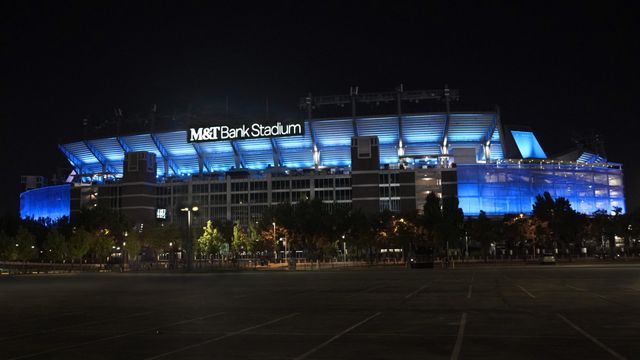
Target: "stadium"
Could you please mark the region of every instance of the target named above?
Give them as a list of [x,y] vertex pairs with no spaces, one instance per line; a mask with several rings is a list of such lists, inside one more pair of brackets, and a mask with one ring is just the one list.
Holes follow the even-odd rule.
[[[548,156],[530,127],[503,125],[499,111],[451,111],[451,103],[458,98],[457,90],[406,91],[401,87],[392,92],[361,94],[355,89],[346,95],[301,98],[302,119],[292,123],[258,120],[243,124],[226,124],[224,120],[210,120],[203,126],[158,132],[154,131],[73,141],[58,146],[74,170],[67,183],[30,190],[20,195],[22,217],[54,219],[79,212],[83,208],[100,206],[117,210],[139,225],[155,221],[181,221],[180,209],[186,206],[199,206],[199,219],[228,219],[245,225],[259,220],[266,208],[279,203],[296,203],[304,199],[318,198],[328,206],[344,206],[372,213],[383,211],[404,212],[421,209],[426,195],[433,192],[441,198],[457,197],[465,216],[477,216],[481,210],[494,217],[512,213],[530,214],[536,195],[549,192],[553,197],[566,197],[577,211],[590,215],[597,210],[625,210],[622,165],[608,161],[601,153],[586,147],[577,147],[557,156]],[[390,102],[395,110],[392,114],[360,115],[357,111],[360,105]],[[443,105],[444,111],[413,112],[405,110],[418,101],[435,101]],[[315,114],[321,107],[345,106],[352,111],[347,116],[322,117]]]

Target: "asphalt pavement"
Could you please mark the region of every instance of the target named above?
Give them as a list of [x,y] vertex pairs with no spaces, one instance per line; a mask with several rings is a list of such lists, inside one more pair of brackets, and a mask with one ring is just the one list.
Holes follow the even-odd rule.
[[484,266],[457,268],[452,270],[434,269],[409,270],[398,268],[301,272],[252,271],[236,273],[195,274],[157,273],[115,273],[13,276],[0,276],[0,359],[398,359],[640,359],[640,265],[574,266]]

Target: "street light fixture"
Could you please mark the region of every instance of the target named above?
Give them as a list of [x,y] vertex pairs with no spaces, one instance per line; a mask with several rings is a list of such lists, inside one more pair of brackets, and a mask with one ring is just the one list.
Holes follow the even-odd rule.
[[277,260],[278,258],[277,254],[277,250],[275,249],[276,245],[276,223],[274,222],[272,222],[273,228],[274,247],[274,255],[275,259],[273,260]]
[[188,227],[187,239],[186,243],[187,261],[187,271],[191,271],[192,267],[193,251],[191,229],[192,218],[191,213],[196,212],[200,209],[196,206],[192,206],[191,208],[187,207],[181,208],[180,210],[187,213]]
[[343,233],[342,237],[343,243],[343,262],[346,262],[346,245],[345,236]]

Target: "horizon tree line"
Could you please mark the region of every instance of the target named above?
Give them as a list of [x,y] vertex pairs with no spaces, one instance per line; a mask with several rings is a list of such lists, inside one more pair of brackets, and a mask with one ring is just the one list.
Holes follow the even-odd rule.
[[[272,258],[286,247],[290,252],[300,251],[310,260],[324,260],[336,258],[345,246],[350,258],[373,262],[381,259],[381,249],[401,249],[403,255],[422,247],[430,250],[435,256],[442,257],[457,254],[481,256],[487,259],[499,247],[511,256],[523,257],[557,249],[558,253],[568,256],[579,256],[586,247],[591,252],[608,250],[608,256],[616,256],[616,237],[622,238],[626,255],[639,250],[634,241],[640,236],[640,211],[622,213],[621,208],[614,208],[611,215],[605,210],[599,210],[588,216],[573,209],[569,201],[562,197],[554,198],[547,192],[536,197],[530,217],[523,214],[508,214],[498,218],[489,217],[483,210],[477,217],[465,217],[457,198],[440,198],[431,192],[427,197],[421,213],[413,211],[400,214],[387,211],[375,214],[368,214],[345,207],[329,207],[318,199],[304,200],[295,205],[286,203],[269,207],[260,220],[247,226],[224,219],[207,219],[204,228],[195,230],[191,239],[194,243],[194,257],[203,260],[214,258],[232,260],[244,256],[259,256]],[[132,262],[141,261],[141,253],[159,254],[182,251],[187,232],[177,223],[146,225],[144,229],[134,227],[118,212],[104,208],[84,209],[71,223],[67,217],[55,222],[46,219],[36,220],[5,216],[0,218],[0,260],[105,263],[116,247],[121,247]]]

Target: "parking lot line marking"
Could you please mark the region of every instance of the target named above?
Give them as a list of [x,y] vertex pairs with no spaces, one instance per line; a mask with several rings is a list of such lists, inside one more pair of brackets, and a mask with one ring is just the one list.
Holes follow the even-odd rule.
[[626,358],[613,350],[595,338],[569,320],[561,314],[556,314],[558,317],[575,330],[597,345],[604,350],[611,354],[615,358],[621,360],[626,360]]
[[471,297],[472,289],[472,285],[469,285],[469,287],[467,297],[469,300]]
[[411,293],[406,296],[405,295],[405,299],[407,299],[416,295],[428,286],[430,284],[426,284],[424,285],[418,289]]
[[87,322],[70,325],[48,329],[43,330],[31,333],[15,335],[7,337],[0,338],[0,342],[8,340],[12,340],[24,337],[46,334],[51,332],[56,331],[74,328],[83,326],[99,324],[112,321],[117,320],[125,319],[133,317],[141,316],[153,313],[153,311],[145,311],[147,312],[142,312],[124,316],[115,317],[107,319],[96,320]]
[[63,350],[66,350],[83,346],[124,337],[131,335],[137,334],[159,329],[160,328],[166,328],[175,326],[199,320],[201,320],[221,315],[226,312],[219,312],[217,313],[211,314],[195,318],[180,321],[174,323],[137,330],[121,334],[88,341],[76,344],[69,345],[53,348],[35,353],[20,356],[9,359],[9,360],[13,360],[24,359]]
[[519,285],[515,285],[519,288],[529,296],[529,297],[534,298],[536,297],[528,291],[523,287]]
[[475,276],[475,270],[472,274],[471,281],[469,282],[473,283]]
[[464,331],[466,324],[467,313],[466,312],[462,314],[458,331],[456,342],[454,346],[452,354],[450,359],[453,360],[457,360],[459,357],[462,345],[464,335]]
[[361,321],[342,331],[331,338],[310,350],[303,354],[295,358],[294,360],[300,360],[304,359],[313,353],[327,345],[346,334],[361,325],[380,315],[382,312],[378,312]]
[[161,358],[170,355],[190,349],[194,348],[224,339],[233,336],[253,330],[262,327],[278,322],[285,319],[293,317],[299,315],[299,313],[294,313],[273,320],[249,327],[223,335],[200,342],[167,352],[150,357],[144,359],[149,360]]

